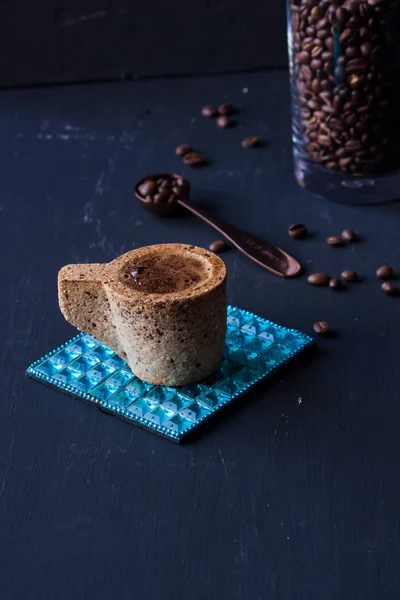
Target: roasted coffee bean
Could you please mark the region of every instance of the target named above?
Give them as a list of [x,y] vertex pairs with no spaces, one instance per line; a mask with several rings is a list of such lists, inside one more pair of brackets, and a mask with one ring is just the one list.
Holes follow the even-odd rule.
[[187,145],[186,143],[181,145],[176,148],[175,153],[178,157],[182,157],[186,154],[192,151],[192,147],[188,144]]
[[364,73],[368,68],[368,62],[365,58],[361,57],[357,58],[355,58],[351,60],[347,63],[347,72],[351,74],[353,73],[357,74]]
[[307,280],[311,285],[320,286],[326,286],[329,284],[330,278],[329,276],[323,273],[315,273],[308,276]]
[[172,189],[173,194],[178,197],[181,198],[186,196],[187,194],[187,189],[183,188],[185,187],[178,186],[174,186]]
[[313,328],[316,333],[320,335],[325,335],[331,332],[331,328],[330,324],[326,321],[320,321],[314,323]]
[[193,167],[202,166],[206,164],[204,155],[198,152],[191,152],[189,153],[184,155],[182,159],[185,164]]
[[396,295],[398,291],[397,286],[391,282],[387,281],[386,281],[382,283],[381,288],[381,289],[385,294],[390,295]]
[[139,187],[138,190],[139,192],[143,198],[147,197],[151,197],[157,190],[157,184],[154,180],[150,179],[146,179]]
[[153,201],[156,205],[157,204],[167,203],[169,199],[170,195],[168,192],[160,192],[154,196]]
[[[351,58],[358,57],[360,53],[360,51],[358,47],[354,46],[350,46],[346,48],[345,52],[345,56]],[[351,72],[348,67],[348,72]]]
[[329,288],[335,290],[339,290],[343,288],[343,285],[339,278],[331,278],[329,282]]
[[256,136],[249,136],[242,140],[241,144],[243,148],[249,149],[250,148],[254,148],[260,146],[261,142],[261,140]]
[[352,230],[350,229],[346,229],[342,231],[341,236],[344,241],[351,243],[356,241],[357,239],[356,233]]
[[352,157],[344,157],[339,159],[339,164],[343,171],[344,170],[349,166],[352,161]]
[[311,50],[311,58],[315,59],[319,57],[323,58],[323,49],[320,41],[317,39],[318,40],[313,40],[313,44],[317,44],[319,45],[314,45]]
[[[362,74],[358,74],[352,73],[348,78],[348,82],[352,89],[357,89],[363,86],[365,80],[365,76]],[[351,108],[351,105],[348,107]]]
[[171,192],[172,190],[172,184],[173,186],[172,180],[168,179],[166,179],[160,184],[159,185],[159,191],[163,191]]
[[217,122],[217,126],[221,128],[228,128],[233,126],[234,122],[228,116],[224,115],[223,116],[219,116],[216,121]]
[[216,240],[209,245],[209,250],[215,253],[219,253],[223,251],[225,249],[226,245],[224,241],[222,240]]
[[307,237],[308,233],[307,227],[303,224],[293,224],[289,227],[288,232],[289,236],[294,239],[303,239]]
[[362,43],[360,48],[361,50],[362,55],[365,57],[369,57],[373,48],[373,46],[370,41],[366,41]]
[[339,38],[340,44],[344,45],[345,43],[349,41],[352,36],[353,38],[354,33],[353,33],[352,29],[347,28],[340,34]]
[[337,236],[329,236],[327,239],[328,246],[329,245],[333,247],[338,247],[343,245],[343,242],[341,237]]
[[344,66],[338,65],[337,66],[335,69],[335,77],[339,78],[337,79],[342,79],[344,78],[346,74],[346,70]]
[[213,118],[217,116],[218,112],[215,108],[210,105],[206,105],[202,107],[201,111],[201,115],[207,118]]
[[228,103],[223,103],[225,104],[221,104],[218,108],[218,114],[221,115],[230,115],[236,112],[234,107],[232,104]]
[[332,51],[334,47],[334,41],[333,37],[328,37],[325,41],[325,47],[330,51]]
[[312,69],[316,70],[320,69],[322,65],[322,61],[320,59],[316,58],[315,58],[311,61],[310,65]]
[[379,267],[376,272],[377,277],[381,279],[390,279],[393,275],[393,269],[391,266],[387,265],[382,265],[384,266]]
[[188,181],[184,178],[178,175],[179,176],[175,176],[175,181],[176,185],[182,188],[188,188],[189,186],[189,185]]
[[342,25],[348,21],[349,15],[348,11],[343,7],[339,7],[336,11],[336,17],[339,24]]
[[341,274],[341,278],[346,281],[349,282],[353,282],[358,280],[358,275],[356,271],[352,270],[344,270]]
[[297,60],[300,64],[304,65],[309,63],[310,59],[310,55],[309,52],[305,51],[301,51],[297,56]]

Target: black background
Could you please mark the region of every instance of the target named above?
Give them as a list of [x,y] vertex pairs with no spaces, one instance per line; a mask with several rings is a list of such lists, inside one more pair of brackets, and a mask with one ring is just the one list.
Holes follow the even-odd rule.
[[137,77],[228,72],[286,66],[287,58],[285,43],[285,0],[145,0],[42,0],[35,2],[28,0],[2,0],[0,8],[0,86],[106,79],[128,79]]
[[[398,339],[400,324],[399,299],[382,295],[374,271],[381,263],[392,263],[399,273],[398,204],[358,208],[329,204],[297,187],[292,176],[287,72],[69,87],[3,93],[1,121],[2,159],[0,231],[2,245],[0,439],[0,500],[1,534],[0,597],[9,600],[118,598],[247,600],[286,599],[313,600],[398,600],[399,592],[400,425]],[[131,194],[135,180],[147,173],[178,170],[192,179],[194,199],[213,205],[215,213],[291,251],[309,270],[339,274],[345,268],[355,268],[364,279],[342,293],[310,287],[303,277],[289,282],[270,275],[232,249],[223,256],[229,271],[229,301],[291,327],[311,333],[313,320],[328,319],[338,334],[334,339],[318,340],[317,350],[244,398],[191,444],[180,446],[117,419],[25,377],[24,370],[32,362],[76,333],[58,311],[56,288],[57,269],[70,262],[107,261],[130,248],[157,242],[178,241],[206,246],[217,236],[193,218],[159,220],[141,210]],[[204,99],[212,103],[229,100],[240,106],[237,129],[222,131],[197,115]],[[183,166],[173,153],[176,144],[189,140],[213,161],[200,172]],[[353,226],[363,238],[358,244],[339,249],[327,247],[325,237]],[[289,239],[286,227],[295,221],[306,222],[314,236],[302,242]],[[255,132],[267,141],[266,147],[245,152],[239,140]]]

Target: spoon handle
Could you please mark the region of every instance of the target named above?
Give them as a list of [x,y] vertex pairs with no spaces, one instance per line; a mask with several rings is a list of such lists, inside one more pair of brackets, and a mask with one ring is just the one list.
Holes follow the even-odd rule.
[[229,223],[212,216],[207,215],[203,210],[191,203],[190,204],[178,199],[178,203],[187,210],[204,221],[208,225],[216,230],[220,233],[250,259],[259,265],[272,273],[281,277],[293,277],[299,274],[302,270],[301,266],[296,260],[281,249],[259,238],[236,227]]

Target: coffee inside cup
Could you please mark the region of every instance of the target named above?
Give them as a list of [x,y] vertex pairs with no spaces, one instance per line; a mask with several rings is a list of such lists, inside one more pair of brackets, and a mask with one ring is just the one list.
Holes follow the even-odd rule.
[[207,262],[193,254],[184,256],[173,253],[163,253],[143,257],[136,261],[127,263],[120,272],[120,281],[136,291],[157,294],[164,294],[181,292],[193,289],[206,282],[211,277],[211,267]]

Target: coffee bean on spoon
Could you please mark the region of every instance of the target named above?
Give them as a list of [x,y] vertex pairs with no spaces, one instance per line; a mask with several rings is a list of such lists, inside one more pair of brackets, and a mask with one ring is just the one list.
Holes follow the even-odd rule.
[[345,241],[350,243],[355,242],[357,238],[356,234],[353,230],[347,229],[346,229],[342,231],[341,238]]
[[157,184],[154,180],[150,179],[146,179],[139,187],[138,190],[141,195],[145,198],[149,196],[152,196],[157,189]]
[[181,186],[175,185],[172,189],[173,194],[180,198],[186,196],[187,192],[186,188]]
[[174,176],[175,181],[177,186],[181,188],[188,188],[189,186],[189,184],[187,180],[181,176],[177,175],[178,176]]
[[390,295],[397,295],[398,290],[396,285],[391,282],[387,281],[386,281],[382,283],[381,288],[381,289],[385,294]]
[[241,144],[243,148],[247,149],[259,147],[261,144],[261,139],[256,136],[249,136],[242,140]]
[[338,236],[329,236],[327,239],[327,244],[333,247],[337,247],[342,246],[343,242],[342,243],[342,238]]
[[209,245],[209,250],[215,253],[217,253],[221,252],[225,249],[226,245],[224,241],[222,240],[216,240]]
[[331,328],[330,324],[326,321],[318,321],[320,322],[315,322],[313,326],[315,332],[320,335],[325,335],[331,332]]
[[289,226],[288,232],[289,236],[293,239],[303,239],[308,236],[308,232],[307,227],[303,224],[293,224]]
[[218,112],[215,108],[210,105],[206,105],[202,107],[201,111],[201,115],[207,118],[213,118],[217,116]]
[[204,155],[198,152],[188,152],[190,153],[184,155],[182,159],[185,164],[193,167],[204,166],[206,163]]
[[167,203],[170,197],[170,195],[168,192],[164,192],[162,191],[153,197],[153,200],[154,204],[158,204]]
[[387,265],[382,265],[384,266],[379,267],[376,272],[377,277],[381,279],[390,279],[393,275],[393,269],[391,266]]
[[348,282],[353,282],[358,280],[358,275],[356,271],[347,269],[348,270],[344,270],[341,274],[342,279]]
[[170,192],[172,191],[172,181],[168,179],[165,179],[164,181],[159,184],[159,190],[165,192],[165,191]]
[[308,276],[307,280],[311,285],[320,286],[326,286],[329,284],[330,278],[329,276],[323,273],[315,273]]
[[175,153],[178,157],[183,157],[184,155],[189,153],[192,152],[192,146],[186,143],[180,145],[176,148]]

